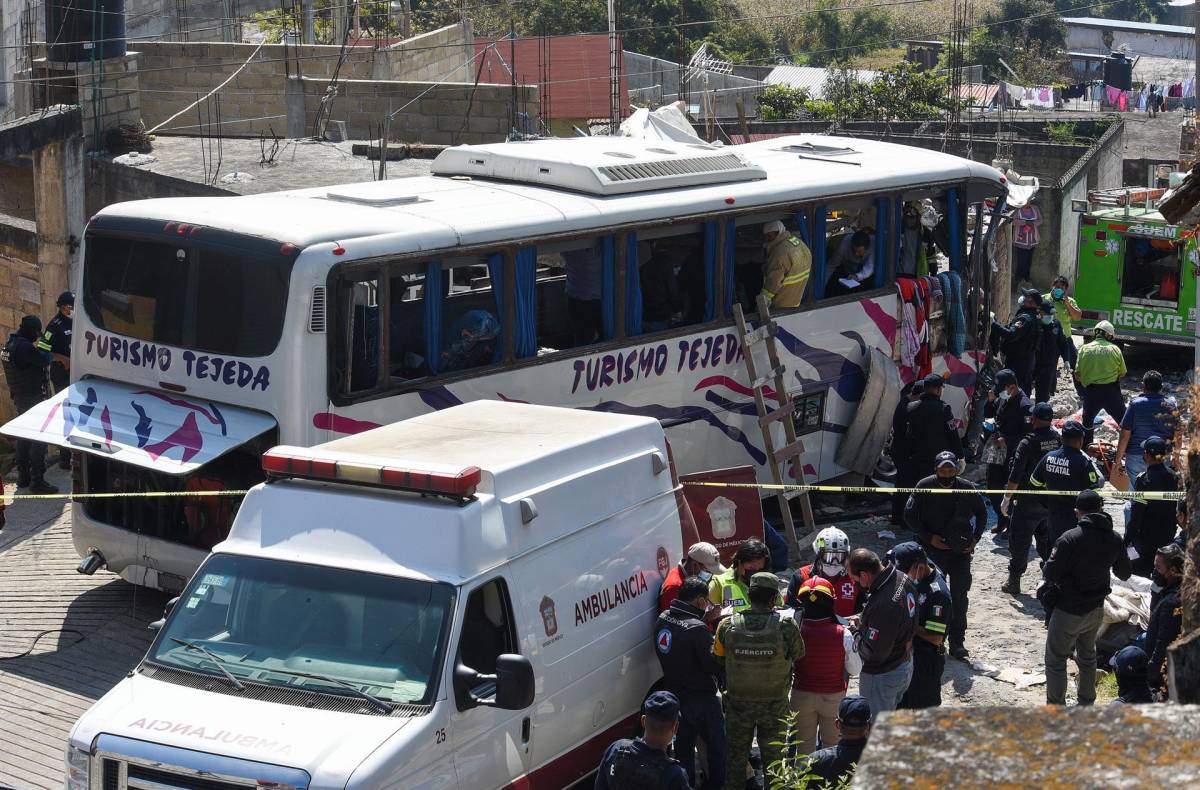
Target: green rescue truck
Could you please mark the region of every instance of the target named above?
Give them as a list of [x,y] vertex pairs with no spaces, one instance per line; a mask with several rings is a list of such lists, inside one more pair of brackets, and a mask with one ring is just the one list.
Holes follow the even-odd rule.
[[1074,293],[1083,318],[1073,323],[1073,329],[1090,329],[1098,320],[1110,320],[1122,340],[1149,344],[1191,346],[1195,343],[1197,247],[1195,229],[1169,224],[1152,206],[1165,190],[1141,188],[1126,188],[1089,192],[1088,209],[1080,215],[1078,254]]

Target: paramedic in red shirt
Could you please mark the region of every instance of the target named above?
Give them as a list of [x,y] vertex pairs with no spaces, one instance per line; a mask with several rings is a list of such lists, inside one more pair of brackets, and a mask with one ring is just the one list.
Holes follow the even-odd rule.
[[677,597],[682,582],[690,576],[700,576],[707,583],[714,576],[725,572],[725,567],[721,564],[718,551],[711,543],[699,542],[689,548],[687,554],[667,575],[662,585],[659,598],[659,613],[666,611]]
[[818,576],[805,581],[797,591],[798,602],[803,612],[801,632],[805,647],[805,655],[794,663],[792,688],[789,699],[791,710],[796,714],[795,729],[799,754],[810,754],[818,748],[818,736],[823,747],[835,746],[839,738],[835,723],[839,706],[846,693],[849,677],[860,673],[862,662],[857,653],[852,632],[838,623],[834,616],[835,597],[832,583]]
[[834,527],[829,527],[819,532],[812,545],[816,554],[815,563],[801,567],[790,583],[786,600],[788,606],[799,609],[797,594],[800,587],[804,582],[815,576],[826,579],[832,586],[835,600],[833,613],[840,618],[847,618],[862,610],[865,600],[860,590],[846,573],[846,562],[851,548],[848,537],[843,531]]

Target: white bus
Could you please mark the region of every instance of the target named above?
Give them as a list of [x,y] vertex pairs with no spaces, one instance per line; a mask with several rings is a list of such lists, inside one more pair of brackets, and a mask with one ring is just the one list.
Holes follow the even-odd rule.
[[[948,259],[963,315],[989,284],[981,239],[984,204],[1005,194],[1004,180],[995,169],[950,155],[882,142],[804,135],[730,147],[611,138],[560,139],[450,148],[433,161],[431,176],[253,196],[146,200],[109,206],[87,226],[74,337],[71,387],[5,426],[5,432],[76,449],[76,493],[245,489],[262,479],[259,454],[277,443],[308,446],[466,401],[486,398],[648,415],[664,423],[682,472],[766,461],[731,309],[736,299],[750,306],[762,284],[762,224],[780,219],[813,248],[813,271],[802,308],[778,313],[779,335],[805,449],[800,460],[808,480],[828,480],[846,472],[833,458],[864,389],[866,359],[874,347],[899,356],[907,380],[930,370],[947,375],[946,398],[962,418],[982,355],[971,320],[941,335],[905,311],[895,274],[902,257],[901,207],[910,201],[930,201],[942,219],[932,233]],[[227,531],[238,502],[228,497],[79,499],[73,506],[73,535],[86,573],[103,566],[134,583],[176,591]],[[867,231],[874,270],[856,289],[837,284],[847,273],[836,265],[849,233]]]

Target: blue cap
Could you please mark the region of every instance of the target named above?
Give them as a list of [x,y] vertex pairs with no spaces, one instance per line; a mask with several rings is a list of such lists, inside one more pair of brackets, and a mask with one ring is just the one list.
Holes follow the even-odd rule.
[[945,465],[953,465],[957,470],[958,462],[958,457],[951,451],[941,451],[935,458],[934,470],[936,470]]
[[664,691],[657,691],[648,696],[643,705],[643,713],[651,718],[667,721],[675,721],[678,716],[680,705],[676,696],[670,692]]
[[996,383],[1001,386],[1007,387],[1006,386],[1017,383],[1017,378],[1015,372],[1010,369],[1006,368],[997,372],[996,377]]
[[864,697],[856,695],[849,695],[840,700],[837,717],[844,724],[854,727],[860,727],[865,726],[871,722],[872,716],[870,705]]
[[1035,404],[1032,413],[1033,418],[1040,420],[1049,421],[1053,421],[1053,408],[1049,403],[1043,402]]
[[1093,489],[1085,489],[1077,495],[1075,502],[1075,509],[1082,513],[1093,513],[1103,511],[1103,498],[1098,492]]
[[58,297],[56,305],[60,307],[66,305],[74,306],[75,301],[75,296],[73,292],[69,291],[63,291]]
[[944,386],[945,382],[944,378],[938,374],[930,373],[922,379],[923,386],[926,391],[933,388],[939,388]]
[[916,541],[908,541],[897,544],[890,549],[885,557],[888,562],[895,564],[900,571],[906,573],[916,564],[923,562],[928,564],[928,558],[924,549]]
[[1169,451],[1166,440],[1158,436],[1152,436],[1142,442],[1141,448],[1144,453],[1156,456],[1165,456]]
[[1148,662],[1148,656],[1142,648],[1134,645],[1130,645],[1123,648],[1113,655],[1109,663],[1118,675],[1144,676],[1147,670]]
[[1085,432],[1081,423],[1076,420],[1069,420],[1064,423],[1062,430],[1062,434],[1064,438],[1071,437],[1083,437]]

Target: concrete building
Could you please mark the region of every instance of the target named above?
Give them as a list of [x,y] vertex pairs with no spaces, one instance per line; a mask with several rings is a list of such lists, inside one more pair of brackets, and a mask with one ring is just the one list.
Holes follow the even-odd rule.
[[1133,22],[1087,17],[1069,17],[1063,19],[1067,29],[1066,47],[1071,52],[1105,54],[1115,51],[1122,51],[1131,56],[1146,56],[1184,60],[1192,60],[1194,50],[1194,27],[1186,26]]

